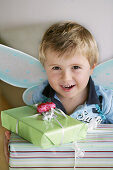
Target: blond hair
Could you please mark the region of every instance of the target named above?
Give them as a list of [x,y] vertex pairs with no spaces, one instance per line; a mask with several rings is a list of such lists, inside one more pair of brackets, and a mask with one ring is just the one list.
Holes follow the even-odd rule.
[[95,40],[92,35],[87,29],[80,25],[74,22],[62,22],[54,24],[53,24],[45,33],[42,39],[39,50],[39,54],[38,58],[43,65],[45,65],[44,64],[46,57],[46,50],[49,49],[50,49],[56,52],[61,56],[65,53],[66,53],[70,52],[70,56],[72,51],[75,53],[77,52],[83,55],[88,59],[90,66],[92,66],[98,62],[98,58],[99,54],[96,41]]

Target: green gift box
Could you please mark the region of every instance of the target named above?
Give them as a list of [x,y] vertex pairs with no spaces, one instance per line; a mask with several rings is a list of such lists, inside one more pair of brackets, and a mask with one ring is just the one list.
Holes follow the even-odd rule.
[[[20,107],[3,111],[1,112],[1,116],[2,126],[15,133],[32,143],[41,148],[46,149],[54,146],[58,146],[62,144],[67,143],[73,142],[78,140],[83,139],[86,137],[87,129],[87,125],[84,123],[73,118],[69,116],[68,115],[66,119],[64,116],[57,113],[54,114],[57,116],[55,120],[54,118],[50,121],[45,120],[41,119],[44,117],[42,115],[36,116],[37,112],[36,108],[35,108],[32,106],[22,106],[24,107]],[[60,123],[60,124],[58,123],[59,121]],[[57,122],[56,120],[57,118]]]

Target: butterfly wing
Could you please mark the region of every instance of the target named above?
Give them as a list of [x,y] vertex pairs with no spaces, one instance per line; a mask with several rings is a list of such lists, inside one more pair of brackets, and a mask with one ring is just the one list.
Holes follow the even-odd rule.
[[45,87],[48,83],[47,79],[46,81],[45,81],[40,84],[36,84],[38,85],[29,88],[24,91],[23,95],[23,99],[24,103],[27,103],[25,104],[30,105],[41,102],[46,102],[47,101],[47,97],[45,97],[42,93]]
[[102,86],[106,88],[111,89],[113,90],[113,59],[112,59],[110,60],[109,60],[100,64],[96,67],[92,76],[92,77],[96,84],[102,85]]
[[45,71],[39,60],[27,54],[15,49],[5,46],[0,44],[0,79],[7,83],[12,85],[18,87],[26,88],[34,86],[40,83],[45,80],[47,80],[46,72]]
[[23,97],[24,104],[25,102],[27,105],[31,105],[35,103],[34,101],[33,103],[33,95],[35,92],[36,91],[37,91],[39,87],[38,86],[39,85],[34,86],[25,90],[22,97]]
[[[37,89],[37,87],[41,87],[40,84],[46,80],[47,80],[47,77],[45,71],[43,67],[39,61],[33,57],[27,54],[20,51],[0,44],[0,79],[14,86],[25,88],[29,88],[30,89],[26,90],[23,96],[25,103],[29,104],[33,94],[34,94]],[[105,87],[113,90],[113,59],[112,59],[100,64],[96,67],[92,76],[93,80],[97,83],[95,84],[99,84]]]

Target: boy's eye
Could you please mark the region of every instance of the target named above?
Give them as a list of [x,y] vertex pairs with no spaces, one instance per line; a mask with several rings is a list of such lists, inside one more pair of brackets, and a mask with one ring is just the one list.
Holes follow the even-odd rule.
[[72,68],[76,70],[76,69],[80,69],[80,67],[78,66],[73,66]]
[[53,70],[60,70],[61,68],[57,66],[56,66],[51,69]]

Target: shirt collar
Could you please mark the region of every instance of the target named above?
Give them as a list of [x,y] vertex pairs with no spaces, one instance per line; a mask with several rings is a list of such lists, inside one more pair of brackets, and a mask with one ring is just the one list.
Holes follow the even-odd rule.
[[[87,98],[86,104],[100,104],[99,98],[98,97],[96,93],[94,82],[91,77],[90,77],[88,85],[89,87],[88,100]],[[43,95],[44,95],[49,98],[54,98],[55,92],[49,84],[48,84],[43,91]]]
[[88,104],[99,104],[100,106],[100,102],[96,92],[94,82],[90,76],[89,83],[88,82],[89,89],[88,98],[86,102]]

